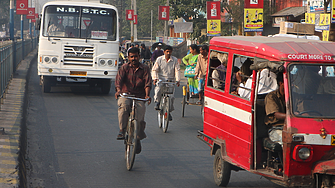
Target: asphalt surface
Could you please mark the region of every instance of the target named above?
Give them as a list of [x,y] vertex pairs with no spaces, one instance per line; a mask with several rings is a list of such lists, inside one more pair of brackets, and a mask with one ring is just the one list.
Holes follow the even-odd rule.
[[[27,184],[20,187],[72,188],[127,187],[193,187],[197,188],[208,187],[216,187],[213,178],[213,163],[214,157],[210,155],[210,148],[196,137],[197,133],[202,127],[202,119],[199,106],[186,106],[185,117],[181,119],[181,100],[182,92],[181,87],[176,89],[175,111],[172,113],[173,119],[166,134],[157,126],[157,115],[153,104],[147,107],[146,116],[147,127],[146,132],[148,137],[142,141],[142,152],[136,158],[132,172],[126,170],[124,155],[124,145],[122,141],[116,141],[118,131],[117,118],[117,107],[113,91],[108,95],[102,95],[99,88],[91,88],[87,86],[53,87],[50,93],[42,93],[36,66],[36,58],[30,66],[27,89],[25,90],[26,78],[21,78],[24,83],[16,82],[23,87],[17,96],[20,100],[10,105],[20,113],[19,119],[10,123],[19,127],[9,129],[17,135],[12,136],[7,145],[17,147],[11,150],[15,153],[20,153],[19,142],[19,132],[26,129],[27,135],[26,143],[27,147],[23,162],[19,163],[18,156],[14,156],[13,165],[7,168],[15,172],[10,172],[11,178],[4,181],[8,184],[0,184],[0,187],[19,187],[18,167],[20,163],[25,164],[21,168],[25,171],[23,178],[27,178]],[[279,187],[262,177],[245,171],[233,172],[228,187]],[[27,96],[27,107],[25,116],[27,120],[22,121],[22,114],[25,113],[24,92]],[[23,122],[20,130],[18,122]],[[29,64],[24,68],[27,72]],[[0,159],[4,159],[4,155],[0,155]],[[184,86],[187,80],[182,80]],[[4,110],[0,110],[0,117]]]

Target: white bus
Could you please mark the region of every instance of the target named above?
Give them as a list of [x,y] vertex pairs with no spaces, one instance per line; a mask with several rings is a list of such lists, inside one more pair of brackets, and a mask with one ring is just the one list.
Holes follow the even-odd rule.
[[110,5],[98,3],[73,1],[53,1],[45,4],[42,11],[39,42],[38,61],[38,75],[40,75],[43,90],[46,94],[51,91],[51,87],[57,84],[73,82],[78,83],[83,82],[93,86],[101,87],[102,93],[108,94],[111,87],[111,83],[115,78],[118,68],[119,37],[118,22],[118,12],[116,7]]

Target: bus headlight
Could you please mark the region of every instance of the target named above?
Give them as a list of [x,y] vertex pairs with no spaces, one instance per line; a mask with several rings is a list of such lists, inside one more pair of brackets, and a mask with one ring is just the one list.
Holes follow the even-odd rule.
[[313,156],[313,150],[312,146],[308,145],[296,145],[293,150],[293,153],[292,158],[296,161],[306,162],[311,161],[311,160]]
[[58,62],[58,58],[56,57],[52,57],[51,60],[53,63],[57,63]]
[[102,59],[100,59],[99,63],[101,66],[105,66],[106,64],[106,60]]
[[46,56],[44,58],[44,62],[49,63],[50,63],[50,57]]
[[110,67],[111,66],[113,65],[113,60],[108,60],[107,63]]

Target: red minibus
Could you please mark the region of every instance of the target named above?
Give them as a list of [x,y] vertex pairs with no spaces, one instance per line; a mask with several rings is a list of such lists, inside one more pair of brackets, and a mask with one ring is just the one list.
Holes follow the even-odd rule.
[[[210,153],[215,156],[213,171],[215,183],[220,186],[226,186],[229,182],[231,170],[244,170],[261,175],[276,183],[289,187],[335,187],[335,77],[334,73],[335,61],[335,43],[331,42],[280,37],[246,36],[233,36],[231,37],[214,37],[210,42],[207,74],[205,86],[203,131],[199,131],[198,138],[205,142],[211,149]],[[283,110],[277,110],[285,115],[281,125],[271,124],[271,118],[276,117],[276,112],[271,113],[268,109],[272,109],[271,102],[273,96],[283,100]]]

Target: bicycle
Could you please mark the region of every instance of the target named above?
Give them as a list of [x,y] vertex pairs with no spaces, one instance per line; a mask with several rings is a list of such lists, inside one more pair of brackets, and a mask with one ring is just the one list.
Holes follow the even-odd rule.
[[128,124],[125,131],[125,137],[124,141],[125,147],[125,151],[126,165],[128,172],[132,169],[135,159],[137,144],[138,139],[137,137],[139,128],[138,127],[138,123],[135,117],[136,101],[136,100],[140,101],[144,101],[146,102],[150,99],[147,99],[137,98],[132,95],[129,95],[125,93],[121,94],[120,93],[120,97],[125,98],[132,100],[132,105],[131,112],[129,118]]
[[[202,99],[200,104],[196,102],[199,98],[199,95],[193,95],[191,96],[189,88],[189,83],[187,83],[187,86],[183,86],[183,98],[181,102],[182,106],[182,112],[181,116],[184,117],[185,111],[185,107],[186,105],[190,105],[201,106],[201,113],[203,117],[204,115],[204,111],[203,113],[204,107],[204,97],[202,97]],[[203,94],[202,92],[202,96],[203,96]]]
[[152,67],[151,60],[149,59],[143,59],[143,64],[144,64],[148,65],[151,70]]
[[160,102],[160,107],[158,113],[158,120],[159,128],[162,128],[163,132],[166,133],[168,128],[170,112],[170,102],[171,104],[170,94],[174,94],[174,90],[175,82],[168,81],[164,82],[161,80],[160,79],[157,83],[157,85],[159,84],[163,84],[161,88],[161,94],[162,96]]

